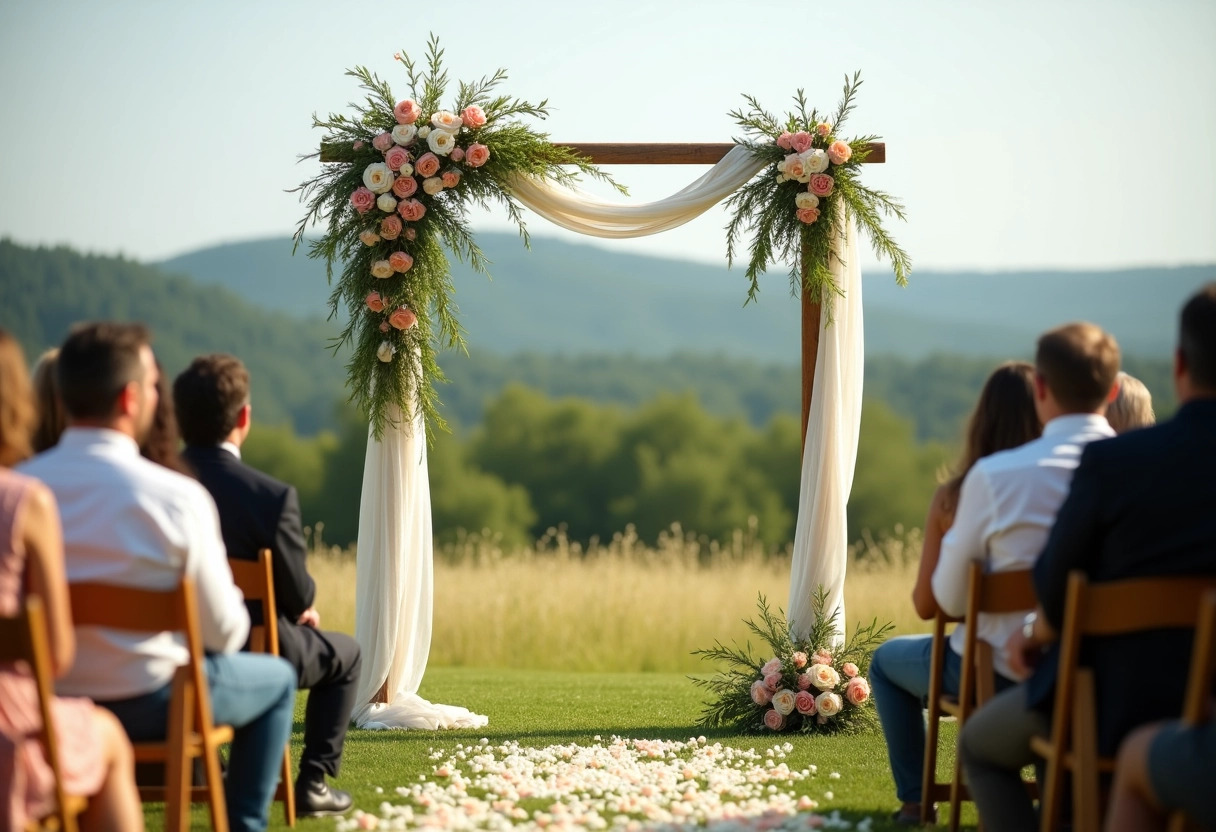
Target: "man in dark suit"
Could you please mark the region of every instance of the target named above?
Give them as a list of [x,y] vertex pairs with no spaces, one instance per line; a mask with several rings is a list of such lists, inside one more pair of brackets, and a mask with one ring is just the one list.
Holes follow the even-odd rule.
[[262,548],[271,549],[280,652],[296,669],[299,689],[310,689],[305,718],[304,746],[295,787],[298,812],[303,816],[342,814],[353,804],[349,793],[329,786],[325,777],[338,774],[344,740],[354,706],[360,667],[360,649],[351,635],[319,630],[320,616],[313,604],[316,587],[306,568],[306,550],[296,489],[241,462],[239,449],[249,433],[251,418],[248,371],[236,357],[221,354],[198,357],[174,382],[174,404],[181,433],[187,445],[183,455],[218,506],[223,537],[229,557],[254,560]]
[[[1210,283],[1189,300],[1182,311],[1179,342],[1175,355],[1174,381],[1180,407],[1171,421],[1088,445],[1033,574],[1040,607],[1006,646],[1010,666],[1030,680],[995,697],[966,723],[960,737],[960,754],[977,807],[988,830],[1036,829],[1038,822],[1019,776],[1021,767],[1036,761],[1028,745],[1033,735],[1047,733],[1058,667],[1056,641],[1063,622],[1068,572],[1079,568],[1094,582],[1157,576],[1216,575],[1216,283]],[[1121,739],[1140,724],[1181,714],[1193,632],[1169,630],[1096,640],[1086,645],[1083,659],[1095,673],[1100,754],[1112,755]]]

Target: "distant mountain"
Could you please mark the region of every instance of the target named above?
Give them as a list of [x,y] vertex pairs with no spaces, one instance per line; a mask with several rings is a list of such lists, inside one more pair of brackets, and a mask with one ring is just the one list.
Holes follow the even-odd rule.
[[[767,276],[759,302],[743,307],[745,287],[741,271],[700,263],[618,252],[534,235],[530,252],[514,234],[484,232],[476,237],[492,263],[492,283],[458,262],[452,263],[461,318],[469,334],[470,349],[507,355],[519,352],[664,356],[678,352],[723,353],[744,359],[797,363],[800,313],[783,272]],[[1185,297],[1204,281],[1216,278],[1216,265],[1085,272],[950,273],[915,272],[910,287],[899,289],[887,271],[876,270],[864,279],[867,352],[916,359],[938,352],[997,357],[1028,354],[1036,334],[1053,325],[1076,319],[1092,320],[1112,330],[1128,353],[1163,356],[1171,349],[1177,311]],[[225,287],[259,305],[300,316],[326,316],[329,291],[322,262],[306,258],[304,247],[292,258],[290,239],[285,237],[210,247],[159,263],[164,270]]]

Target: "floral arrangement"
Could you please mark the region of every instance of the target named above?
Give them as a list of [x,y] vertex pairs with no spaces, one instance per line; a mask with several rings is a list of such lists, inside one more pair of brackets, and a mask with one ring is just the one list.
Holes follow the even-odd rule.
[[760,174],[726,201],[733,214],[727,227],[728,265],[735,261],[743,236],[751,234],[750,255],[746,276],[749,281],[748,301],[757,299],[759,277],[773,260],[788,263],[793,293],[807,292],[813,301],[821,303],[824,292],[841,293],[831,274],[831,261],[839,257],[847,227],[846,218],[851,215],[870,239],[876,255],[890,259],[898,284],[906,285],[911,260],[882,227],[884,214],[904,220],[903,205],[885,193],[865,187],[860,183],[860,166],[870,152],[868,145],[879,137],[871,135],[845,140],[837,134],[853,108],[861,77],[846,78],[842,100],[832,116],[808,109],[801,88],[794,97],[798,108],[781,121],[763,109],[753,96],[745,96],[749,109],[729,113],[746,134],[735,142],[748,147],[754,155],[770,164]]
[[765,642],[767,660],[753,655],[750,647],[725,647],[721,643],[693,654],[725,664],[727,669],[710,678],[693,678],[694,683],[709,690],[716,697],[706,705],[699,724],[709,727],[732,726],[745,731],[796,731],[806,733],[856,733],[874,728],[876,718],[869,702],[870,688],[866,676],[873,650],[885,639],[891,624],[858,626],[847,643],[833,646],[836,630],[833,616],[825,616],[826,595],[821,589],[814,600],[815,622],[805,638],[794,638],[782,612],[772,613],[762,595],[759,599],[759,622],[746,620],[747,627]]
[[547,117],[547,101],[536,104],[492,93],[506,77],[504,69],[473,83],[462,83],[450,108],[442,107],[448,81],[437,39],[430,37],[424,71],[402,52],[395,56],[407,73],[409,97],[397,99],[386,82],[361,66],[349,71],[367,94],[365,103],[352,105],[356,116],[333,114],[323,120],[314,115],[314,126],[326,130],[321,153],[305,156],[336,162],[295,189],[309,208],[294,236],[298,247],[309,224],[327,218],[327,232],[310,243],[309,256],[325,259],[331,285],[337,263],[342,272],[330,298],[331,317],[344,307],[350,318],[332,348],[352,347],[347,369],[351,399],[367,413],[377,438],[391,419],[389,405],[401,405],[407,421],[421,411],[427,422],[444,428],[434,384],[444,378],[436,362],[436,347],[463,347],[464,341],[453,303],[451,273],[444,247],[484,274],[487,261],[468,230],[468,207],[502,203],[528,245],[521,209],[506,185],[513,176],[523,174],[568,184],[582,173],[611,181],[585,160],[519,121],[518,116]]

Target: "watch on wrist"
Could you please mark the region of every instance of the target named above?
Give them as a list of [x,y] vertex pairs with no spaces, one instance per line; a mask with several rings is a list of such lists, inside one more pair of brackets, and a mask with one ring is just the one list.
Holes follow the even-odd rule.
[[1032,612],[1026,615],[1022,628],[1022,634],[1025,640],[1030,641],[1034,641],[1034,626],[1037,619],[1037,613]]

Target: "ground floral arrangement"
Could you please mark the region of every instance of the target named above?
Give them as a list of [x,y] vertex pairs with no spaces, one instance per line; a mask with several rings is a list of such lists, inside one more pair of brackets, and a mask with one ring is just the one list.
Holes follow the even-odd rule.
[[[613,182],[587,160],[519,120],[548,117],[547,102],[536,104],[496,93],[506,71],[459,85],[455,98],[445,106],[448,80],[437,39],[431,36],[423,68],[402,52],[395,56],[406,70],[409,96],[398,100],[388,83],[363,66],[348,71],[366,94],[365,102],[352,104],[354,115],[313,116],[314,126],[325,130],[321,152],[304,156],[333,163],[295,189],[308,208],[294,235],[297,248],[311,224],[325,220],[327,230],[309,245],[309,256],[326,260],[329,282],[340,272],[329,301],[331,317],[345,309],[349,320],[332,348],[349,347],[348,386],[351,399],[366,413],[377,438],[387,424],[419,415],[435,427],[444,427],[434,384],[444,379],[436,358],[437,349],[463,347],[447,251],[483,274],[488,266],[469,229],[468,208],[498,203],[517,224],[527,245],[522,208],[510,191],[513,177],[528,176],[569,185],[582,174]],[[820,299],[825,291],[840,292],[831,275],[832,259],[839,258],[850,215],[869,236],[877,253],[890,259],[899,283],[906,282],[909,259],[882,227],[883,214],[903,218],[902,206],[888,195],[862,186],[858,174],[874,135],[845,141],[837,132],[851,111],[860,79],[856,76],[845,84],[844,98],[831,119],[807,108],[801,89],[796,97],[798,109],[780,122],[748,96],[749,110],[730,113],[747,134],[737,141],[770,165],[726,202],[735,212],[727,227],[728,263],[732,263],[742,237],[751,235],[748,300],[756,298],[759,277],[774,260],[788,263],[794,290]]]
[[387,798],[374,813],[359,811],[337,821],[337,830],[442,828],[447,829],[644,830],[689,829],[740,830],[870,829],[869,817],[854,824],[836,812],[820,813],[820,803],[833,801],[839,773],[829,772],[819,800],[795,793],[795,785],[819,777],[815,765],[795,771],[784,761],[792,745],[774,746],[763,752],[725,747],[699,736],[686,742],[596,737],[592,746],[566,745],[532,748],[513,742],[492,746],[486,738],[472,745],[457,744],[454,751],[434,750],[432,776],[421,775],[417,784],[395,788],[396,801]]
[[782,611],[772,612],[763,596],[758,601],[758,620],[746,620],[747,627],[764,642],[764,653],[757,657],[749,645],[728,647],[721,644],[694,653],[727,669],[709,678],[694,678],[694,683],[707,689],[713,696],[702,713],[701,724],[708,727],[732,727],[748,732],[857,733],[874,729],[876,722],[866,675],[874,649],[885,640],[893,625],[873,622],[865,626],[858,625],[846,643],[836,645],[835,615],[826,615],[826,594],[819,590],[813,604],[814,623],[805,638],[794,638]]

